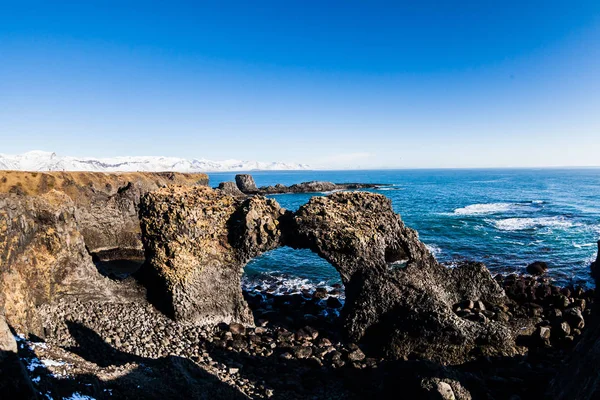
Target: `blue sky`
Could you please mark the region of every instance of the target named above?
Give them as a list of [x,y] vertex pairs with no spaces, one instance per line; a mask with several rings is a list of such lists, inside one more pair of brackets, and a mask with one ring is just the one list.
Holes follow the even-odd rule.
[[600,1],[481,1],[453,2],[377,2],[373,1],[141,2],[70,2],[0,1],[0,153],[17,153],[38,149],[79,156],[160,155],[194,158],[303,162],[321,168],[579,166],[600,165]]

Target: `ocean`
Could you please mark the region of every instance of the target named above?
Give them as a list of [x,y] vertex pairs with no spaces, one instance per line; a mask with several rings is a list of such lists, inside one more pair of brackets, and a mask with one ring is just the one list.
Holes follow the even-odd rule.
[[[481,261],[494,273],[525,272],[525,266],[534,261],[546,261],[549,265],[549,276],[559,284],[591,285],[589,266],[596,256],[596,243],[600,238],[600,169],[506,169],[323,171],[252,172],[258,186],[280,183],[287,185],[306,181],[319,180],[340,183],[346,182],[379,183],[392,185],[369,191],[389,196],[395,210],[407,225],[417,230],[421,239],[430,249],[438,260],[451,266],[461,260]],[[281,248],[264,254],[250,262],[245,268],[245,284],[252,285],[276,282],[280,285],[329,285],[340,282],[339,275],[329,263],[309,251]],[[287,209],[295,210],[314,196],[322,196],[326,193],[307,194],[287,194],[270,196]],[[217,186],[219,182],[233,180],[236,173],[210,173],[211,186]]]

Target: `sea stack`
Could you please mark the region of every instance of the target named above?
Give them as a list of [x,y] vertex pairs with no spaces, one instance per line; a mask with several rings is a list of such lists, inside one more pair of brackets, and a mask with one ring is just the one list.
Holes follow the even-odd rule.
[[254,193],[259,192],[252,175],[246,174],[237,174],[235,178],[238,189],[244,193]]

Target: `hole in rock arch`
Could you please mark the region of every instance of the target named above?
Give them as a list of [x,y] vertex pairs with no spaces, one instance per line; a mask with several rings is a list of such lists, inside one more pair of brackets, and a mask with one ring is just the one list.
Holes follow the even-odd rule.
[[343,306],[345,298],[344,288],[339,273],[330,263],[309,250],[305,249],[298,250],[287,247],[283,247],[265,253],[249,262],[245,267],[242,282],[245,297],[253,311],[255,319],[258,325],[264,324],[265,321],[279,323],[283,321],[298,328],[307,325],[316,326],[334,326]]
[[101,274],[114,280],[121,281],[126,279],[139,270],[144,263],[145,259],[143,250],[135,249],[127,249],[115,248],[91,253],[93,262],[100,273]]

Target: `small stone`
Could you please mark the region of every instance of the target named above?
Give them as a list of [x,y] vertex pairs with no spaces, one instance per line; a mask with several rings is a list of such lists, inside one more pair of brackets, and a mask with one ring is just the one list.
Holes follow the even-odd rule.
[[364,358],[365,360],[365,355],[360,349],[356,349],[348,354],[348,359],[351,361],[362,361]]
[[312,348],[307,346],[297,346],[293,349],[295,357],[300,359],[309,358],[312,354]]
[[537,328],[536,332],[536,336],[537,336],[542,339],[549,339],[550,337],[551,331],[549,327],[541,326]]
[[571,329],[569,325],[566,321],[562,321],[555,326],[554,330],[559,338],[563,338],[571,334]]
[[579,329],[583,329],[585,325],[585,321],[580,310],[577,308],[569,308],[564,311],[563,315],[565,319],[571,327]]
[[229,332],[230,332],[235,335],[240,335],[245,334],[246,330],[245,326],[241,324],[237,323],[233,323],[229,325]]

